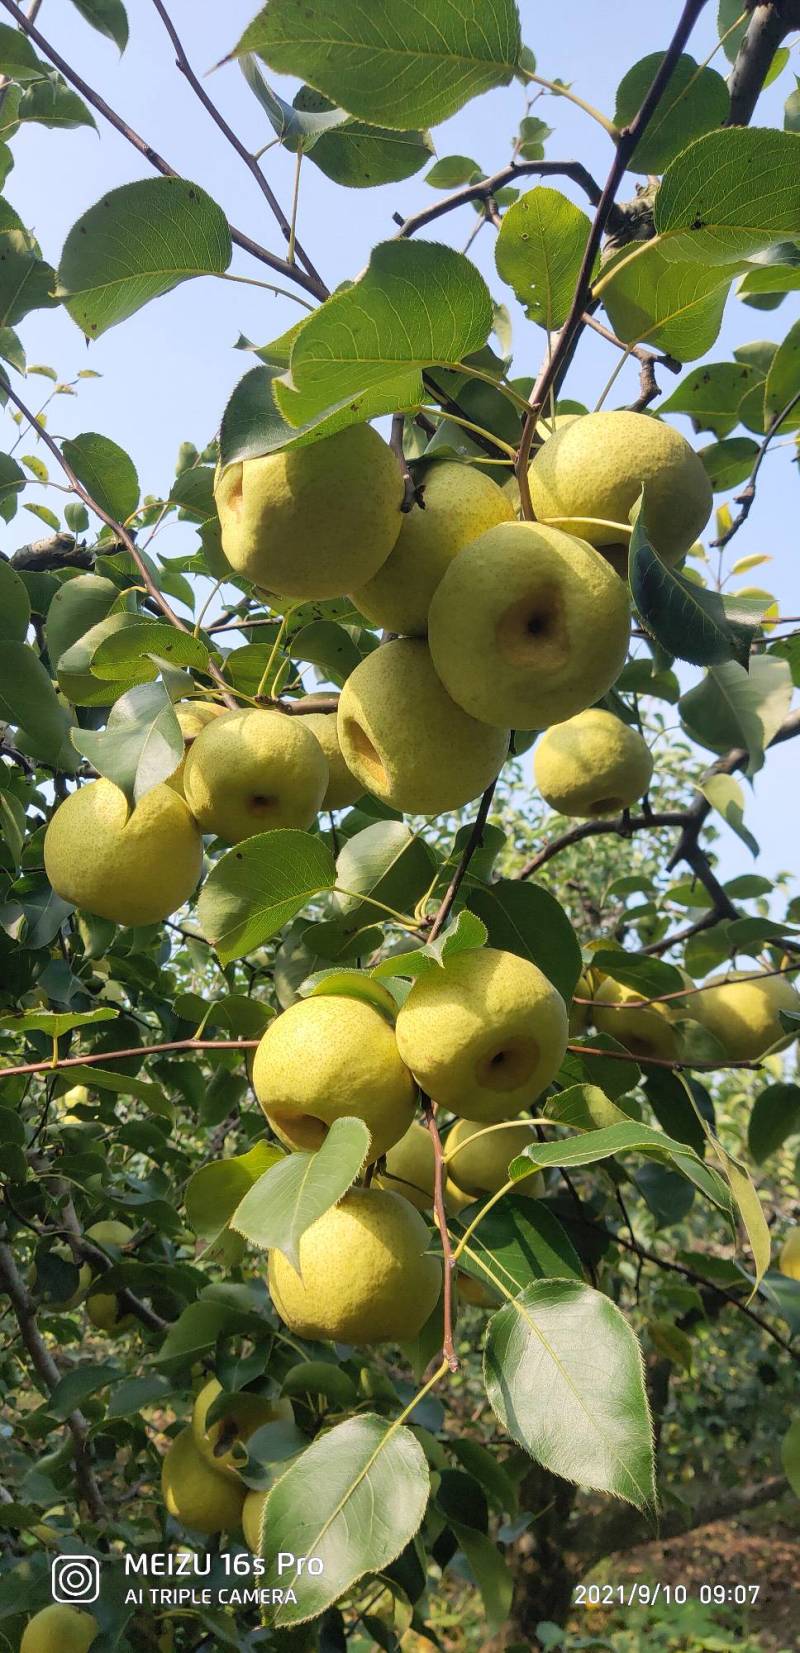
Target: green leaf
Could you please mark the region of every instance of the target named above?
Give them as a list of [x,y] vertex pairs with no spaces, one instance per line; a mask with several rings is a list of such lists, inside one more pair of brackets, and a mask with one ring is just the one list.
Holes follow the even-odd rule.
[[471,1477],[478,1482],[500,1511],[508,1513],[515,1511],[518,1505],[517,1491],[514,1482],[495,1453],[469,1437],[455,1438],[450,1442],[453,1455]]
[[265,1172],[247,1192],[231,1218],[231,1227],[256,1247],[267,1250],[275,1247],[284,1253],[296,1271],[300,1271],[299,1243],[303,1233],[347,1192],[364,1164],[370,1145],[370,1132],[362,1119],[343,1117],[333,1121],[321,1147],[315,1153],[293,1153],[284,1157]]
[[94,339],[188,277],[225,272],[231,259],[232,246],[227,222],[218,206],[203,190],[183,179],[161,177],[128,184],[110,192],[80,218],[67,235],[58,272],[58,293],[71,317],[87,336]]
[[[543,1202],[525,1195],[509,1192],[485,1216],[465,1248],[465,1254],[475,1265],[470,1271],[476,1278],[513,1294],[526,1287],[535,1279],[556,1277],[582,1279],[582,1270],[580,1260],[568,1236],[556,1218]],[[480,1202],[460,1214],[452,1225],[455,1234],[463,1233],[469,1221],[480,1208]]]
[[514,1301],[505,1305],[490,1321],[484,1359],[484,1375],[489,1401],[503,1427],[545,1468],[583,1487],[615,1494],[643,1510],[655,1504],[652,1433],[638,1342],[621,1313],[608,1298],[579,1281],[543,1280],[528,1286]]
[[107,437],[92,432],[62,441],[62,454],[98,505],[113,518],[123,524],[134,512],[139,502],[139,481],[133,462],[125,451]]
[[283,1156],[279,1147],[266,1141],[257,1141],[252,1148],[242,1155],[201,1166],[188,1180],[185,1197],[186,1218],[195,1233],[205,1244],[204,1257],[220,1256],[228,1267],[240,1263],[244,1248],[241,1238],[230,1231],[230,1219],[247,1192],[270,1167],[276,1164]]
[[47,66],[38,59],[27,37],[22,31],[5,24],[0,24],[0,72],[11,80],[23,83],[29,80],[37,80],[48,72]]
[[753,438],[726,438],[701,450],[698,455],[706,470],[714,492],[727,492],[745,482],[750,475],[760,448]]
[[120,697],[111,710],[105,731],[72,730],[72,739],[75,747],[98,771],[121,789],[132,808],[154,787],[167,779],[179,765],[184,751],[184,739],[170,698],[162,682],[139,684]]
[[660,960],[632,954],[627,954],[621,949],[601,947],[592,957],[592,963],[605,974],[617,981],[632,988],[644,998],[655,998],[665,994],[681,991],[686,985],[682,976],[677,968]]
[[734,63],[749,25],[749,19],[746,14],[747,8],[741,4],[739,0],[719,0],[718,13],[718,29],[720,37],[723,42],[725,54],[730,61]]
[[707,777],[699,779],[696,784],[707,800],[746,845],[754,856],[759,854],[759,844],[744,824],[744,793],[742,788],[732,775],[714,774]]
[[781,1442],[781,1463],[792,1490],[800,1498],[800,1418],[796,1418],[789,1427]]
[[491,0],[478,12],[469,0],[450,0],[444,9],[438,0],[419,0],[403,12],[401,28],[393,0],[374,0],[367,11],[354,0],[270,0],[246,29],[234,53],[255,52],[277,73],[298,76],[362,120],[395,128],[425,127],[446,119],[476,95],[511,81],[521,49],[518,13],[512,0]]
[[[27,632],[31,610],[30,600],[24,583],[9,563],[0,559],[0,642],[13,641],[24,642]],[[0,467],[4,456],[0,456]]]
[[601,298],[615,333],[626,343],[641,341],[687,362],[705,355],[718,337],[729,289],[739,267],[707,267],[695,262],[676,263],[668,259],[658,240],[642,243],[643,253],[634,259],[626,249],[607,262],[593,290]]
[[294,99],[293,115],[307,120],[324,119],[326,111],[339,116],[337,121],[329,120],[327,130],[321,131],[309,149],[310,159],[331,180],[345,187],[368,188],[402,180],[416,173],[429,160],[433,147],[429,134],[424,131],[398,131],[349,118],[343,110],[333,110],[329,101],[310,87],[303,87]]
[[20,123],[35,122],[50,128],[70,130],[85,126],[96,128],[96,123],[90,109],[72,88],[57,73],[49,73],[46,78],[34,81],[23,90],[17,110],[17,117]]
[[369,413],[414,407],[424,399],[422,371],[436,364],[455,364],[484,345],[492,326],[493,312],[488,288],[473,264],[461,254],[432,242],[399,240],[382,243],[373,250],[367,271],[355,284],[331,296],[302,326],[293,345],[289,374],[275,382],[274,395],[280,410],[296,428],[348,403],[353,420],[364,419],[363,399],[370,393]]
[[58,1013],[43,1011],[34,1011],[11,1013],[0,1016],[0,1027],[17,1032],[40,1032],[55,1040],[60,1038],[66,1033],[76,1028],[116,1019],[119,1014],[118,1010],[105,1006],[88,1012]]
[[763,767],[765,749],[788,712],[793,686],[789,663],[775,655],[756,655],[751,659],[749,672],[732,660],[711,667],[702,682],[683,696],[678,704],[681,717],[691,737],[703,746],[721,754],[741,746],[749,753],[748,774],[752,775]]
[[72,774],[79,764],[69,742],[70,715],[57,698],[49,676],[35,652],[23,642],[11,641],[5,643],[0,651],[0,719],[16,728],[23,729],[31,751],[45,762]]
[[756,384],[764,380],[764,372],[753,363],[733,361],[705,364],[685,377],[669,397],[660,404],[660,413],[684,413],[690,415],[696,430],[710,430],[720,439],[730,434],[739,422],[739,409],[743,396]]
[[481,167],[473,160],[463,155],[452,155],[441,158],[433,165],[425,176],[425,182],[434,188],[450,191],[479,180],[484,176]]
[[82,1406],[87,1399],[118,1379],[122,1374],[120,1367],[114,1362],[93,1363],[75,1367],[60,1378],[49,1398],[49,1407],[57,1418],[66,1419],[73,1411]]
[[559,902],[543,887],[532,883],[512,880],[499,880],[488,886],[474,885],[469,889],[469,908],[486,924],[490,946],[515,953],[532,961],[556,987],[567,1003],[571,1000],[582,966],[580,949],[572,926]]
[[760,1165],[782,1146],[785,1141],[800,1131],[800,1085],[780,1082],[765,1087],[756,1097],[748,1125],[748,1145],[751,1156]]
[[109,681],[129,682],[137,677],[144,681],[152,681],[157,675],[158,668],[153,661],[162,661],[175,668],[189,668],[202,672],[208,672],[209,650],[201,639],[189,633],[180,631],[167,622],[141,619],[137,616],[135,624],[113,632],[100,641],[91,657],[91,671],[96,677]]
[[800,80],[798,80],[795,90],[789,94],[784,107],[784,129],[791,132],[800,132]]
[[378,386],[359,402],[355,415],[349,404],[331,414],[316,414],[304,425],[296,427],[288,423],[276,405],[274,387],[285,370],[285,364],[271,363],[265,366],[252,369],[238,382],[224,410],[220,432],[220,461],[223,466],[280,450],[302,446],[330,435],[352,423],[365,420],[384,411],[385,396],[382,387]]
[[725,266],[759,252],[779,242],[800,238],[800,136],[771,129],[731,127],[702,136],[682,151],[665,172],[654,206],[654,225],[660,246],[671,262],[686,260]]
[[557,1092],[548,1098],[542,1109],[547,1118],[572,1129],[581,1131],[601,1129],[614,1124],[623,1123],[629,1118],[598,1086],[587,1084],[577,1084]]
[[17,513],[18,497],[27,482],[24,472],[11,455],[0,453],[0,516],[9,523]]
[[386,916],[375,903],[404,914],[412,914],[416,904],[431,885],[436,865],[432,848],[402,821],[380,821],[349,838],[339,854],[336,865],[336,882],[339,892],[336,898],[336,909],[345,916],[353,933],[368,922],[382,921]]
[[674,1159],[681,1165],[693,1157],[685,1143],[674,1140],[665,1133],[635,1120],[627,1121],[589,1132],[571,1140],[530,1144],[509,1165],[509,1175],[515,1179],[529,1175],[531,1168],[542,1169],[551,1165],[578,1166],[592,1164],[618,1154],[641,1151],[650,1157]]
[[71,0],[83,19],[99,32],[111,39],[122,53],[127,45],[129,31],[126,10],[121,0]]
[[590,230],[589,217],[558,191],[542,185],[526,193],[504,214],[495,249],[495,259],[498,275],[511,286],[530,319],[550,331],[562,325],[569,311]]
[[298,830],[283,829],[249,838],[227,852],[214,867],[201,891],[198,903],[198,916],[204,937],[216,948],[223,965],[249,953],[278,931],[324,890],[332,889],[335,879],[335,865],[330,851],[322,841]]
[[757,627],[738,620],[729,612],[733,604],[718,593],[704,588],[687,579],[665,563],[647,540],[642,509],[638,508],[632,531],[629,556],[629,579],[634,602],[644,626],[669,654],[699,665],[739,661],[738,670],[743,671]]
[[[793,326],[776,352],[769,369],[765,390],[765,423],[772,423],[789,405],[793,398],[800,395],[800,321]],[[800,403],[774,428],[786,432],[800,427]]]
[[283,1380],[281,1392],[285,1395],[295,1396],[318,1395],[337,1407],[350,1408],[356,1406],[358,1395],[356,1387],[349,1375],[340,1367],[328,1361],[302,1361],[290,1369]]
[[[659,173],[693,140],[725,124],[730,102],[725,80],[717,71],[707,66],[699,67],[693,58],[685,54],[679,57],[671,73],[669,82],[628,164],[628,170],[646,174]],[[656,52],[640,60],[626,73],[617,90],[614,124],[620,128],[627,126],[635,117],[663,61],[663,54]]]
[[[265,1586],[293,1590],[298,1600],[279,1605],[274,1614],[274,1626],[282,1628],[316,1618],[366,1573],[380,1573],[399,1555],[420,1527],[429,1495],[429,1472],[423,1450],[410,1430],[369,1414],[343,1421],[314,1442],[272,1488],[267,1499],[263,1523],[267,1541]],[[317,1577],[286,1568],[280,1576],[277,1571],[279,1551],[296,1557],[316,1555],[324,1565]]]
[[347,111],[336,107],[310,88],[301,88],[291,106],[270,86],[261,73],[252,54],[243,54],[239,60],[241,70],[248,85],[267,115],[271,125],[283,146],[293,153],[311,154],[315,145],[328,130],[340,126],[349,119]]
[[57,670],[62,655],[89,631],[105,619],[120,593],[112,581],[93,574],[80,574],[60,585],[47,610],[45,633],[48,653],[52,668]]
[[747,1169],[741,1165],[715,1141],[715,1148],[727,1176],[751,1250],[755,1267],[756,1287],[769,1267],[771,1252],[770,1232],[762,1205]]
[[480,1592],[487,1628],[496,1631],[507,1621],[510,1612],[514,1588],[514,1575],[495,1542],[485,1533],[450,1518],[448,1522],[460,1549],[466,1557]]

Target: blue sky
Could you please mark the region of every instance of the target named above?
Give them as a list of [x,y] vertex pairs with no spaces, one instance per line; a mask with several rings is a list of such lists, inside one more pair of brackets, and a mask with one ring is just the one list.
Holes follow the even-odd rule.
[[[103,376],[83,383],[78,399],[59,397],[49,411],[49,428],[60,437],[100,429],[131,453],[146,492],[166,491],[181,440],[203,445],[213,436],[228,395],[251,360],[231,347],[241,332],[260,344],[278,335],[303,313],[292,301],[234,284],[204,280],[187,283],[88,347],[64,313],[37,312],[20,328],[30,362],[50,362],[65,381],[87,366]],[[150,0],[130,4],[131,42],[125,55],[86,25],[68,0],[45,0],[38,22],[44,33],[125,118],[179,170],[211,192],[234,223],[279,253],[282,239],[252,179],[175,69],[169,42]],[[636,59],[665,47],[680,9],[676,3],[617,0],[613,8],[588,0],[563,0],[558,8],[522,0],[523,30],[544,76],[569,80],[580,94],[611,115],[618,81]],[[99,137],[87,129],[60,135],[32,126],[14,141],[15,164],[4,193],[40,238],[45,256],[55,263],[69,227],[106,189],[153,174],[134,149],[103,123]],[[330,286],[360,273],[374,243],[393,233],[392,212],[410,213],[434,197],[420,174],[400,184],[364,191],[340,190],[307,161],[302,172],[300,236]],[[766,459],[757,503],[729,558],[765,551],[776,560],[748,577],[778,594],[785,613],[800,614],[800,552],[798,546],[798,471],[785,447]],[[468,154],[489,172],[505,164],[526,102],[521,88],[513,86],[473,102],[432,134],[438,155]],[[796,863],[792,800],[797,801],[797,753],[791,742],[773,754],[748,803],[746,820],[763,847],[758,869],[769,875]],[[194,67],[203,74],[229,50],[257,8],[255,0],[227,0],[225,5],[171,0],[170,11]],[[533,110],[555,129],[546,149],[549,158],[581,159],[602,183],[612,158],[610,142],[599,126],[566,100],[543,97]],[[273,135],[235,64],[211,74],[206,86],[247,144],[257,150]],[[712,359],[728,359],[734,346],[753,338],[782,338],[797,315],[800,301],[792,296],[775,312],[758,312],[732,299]],[[592,406],[614,363],[612,348],[590,337],[583,343],[565,391]],[[516,311],[514,373],[535,373],[545,341]],[[782,125],[782,105],[800,71],[800,54],[794,50],[791,64],[761,99],[760,121]],[[268,176],[286,208],[291,194],[294,159],[277,148],[265,159]],[[427,232],[460,248],[476,220],[467,207]],[[494,272],[491,228],[483,229],[472,252],[497,297],[509,298]],[[748,851],[723,828],[721,846],[725,876],[753,867]],[[716,35],[713,0],[694,34],[691,51],[701,61],[714,49]],[[39,534],[39,526],[22,512],[4,535],[7,550]],[[636,374],[629,363],[613,394],[619,404],[635,395]],[[263,278],[268,272],[237,252],[231,270]],[[178,525],[158,539],[165,555],[183,548]],[[37,407],[45,398],[47,381],[37,378],[27,392]],[[713,62],[724,73],[728,68],[721,51]],[[557,185],[586,205],[563,179]],[[691,435],[688,420],[677,418],[678,428]],[[41,495],[52,507],[63,495]]]

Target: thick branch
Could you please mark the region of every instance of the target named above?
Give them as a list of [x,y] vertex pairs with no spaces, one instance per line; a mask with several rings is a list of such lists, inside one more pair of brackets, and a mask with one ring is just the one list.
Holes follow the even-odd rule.
[[663,1513],[655,1531],[651,1521],[627,1507],[617,1506],[602,1515],[594,1513],[581,1518],[569,1534],[567,1540],[568,1547],[598,1560],[609,1554],[627,1551],[641,1544],[676,1537],[717,1521],[726,1520],[781,1497],[789,1490],[785,1475],[777,1475],[760,1482],[726,1488],[700,1500],[689,1516],[684,1509],[671,1509]]
[[71,568],[91,569],[94,565],[95,557],[93,552],[78,542],[72,534],[59,532],[47,538],[21,547],[9,558],[12,567],[18,570],[43,571],[64,567]]
[[744,9],[752,10],[751,18],[729,78],[730,108],[727,125],[748,125],[777,50],[786,36],[795,28],[800,28],[800,0],[767,0],[767,3],[753,5],[752,0]]
[[[61,1374],[44,1342],[36,1320],[35,1305],[19,1273],[11,1250],[7,1243],[0,1241],[0,1281],[11,1302],[18,1324],[22,1340],[32,1364],[48,1393],[52,1394],[59,1383]],[[92,1468],[87,1421],[82,1412],[75,1410],[67,1417],[66,1424],[72,1434],[78,1490],[93,1519],[102,1520],[106,1514],[103,1499]]]

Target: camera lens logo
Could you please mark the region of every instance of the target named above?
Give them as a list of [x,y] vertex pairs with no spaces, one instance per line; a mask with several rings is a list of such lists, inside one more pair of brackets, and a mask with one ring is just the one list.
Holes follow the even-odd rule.
[[54,1603],[69,1605],[81,1605],[94,1603],[98,1599],[100,1591],[100,1562],[94,1557],[67,1556],[61,1555],[53,1559],[51,1569],[51,1592]]

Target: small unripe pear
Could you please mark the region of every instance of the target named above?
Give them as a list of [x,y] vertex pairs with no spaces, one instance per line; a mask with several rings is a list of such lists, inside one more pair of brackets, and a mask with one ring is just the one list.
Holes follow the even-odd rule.
[[788,1278],[800,1281],[800,1227],[793,1227],[788,1232],[781,1248],[778,1266],[781,1273]]
[[354,803],[362,795],[364,788],[360,780],[348,768],[339,742],[336,713],[302,713],[303,724],[320,744],[329,768],[328,786],[321,805],[322,809],[340,809]]
[[55,1603],[46,1607],[29,1620],[20,1643],[20,1653],[87,1653],[99,1631],[98,1622],[92,1614],[68,1604]]
[[248,837],[279,828],[308,828],[316,817],[328,784],[328,765],[320,745],[300,716],[291,717],[276,710],[232,711],[208,724],[197,736],[184,760],[183,792],[191,812],[205,833],[212,833],[231,845]]
[[223,1385],[214,1377],[202,1387],[195,1400],[192,1415],[192,1432],[195,1444],[203,1457],[215,1471],[238,1478],[237,1463],[232,1450],[238,1444],[245,1443],[254,1432],[267,1424],[279,1421],[293,1421],[293,1412],[290,1400],[271,1400],[257,1394],[245,1391],[232,1398],[225,1412],[209,1425],[207,1421],[208,1413],[223,1391]]
[[48,825],[44,845],[45,872],[56,893],[79,908],[122,925],[145,925],[165,919],[188,900],[197,885],[202,865],[202,839],[184,801],[166,784],[155,785],[131,811],[124,793],[107,779],[99,779],[70,794],[59,806]]
[[[451,1178],[464,1192],[476,1199],[481,1193],[497,1193],[509,1179],[508,1165],[537,1139],[534,1128],[530,1123],[500,1124],[490,1127],[465,1119],[459,1119],[448,1134],[446,1144],[448,1170]],[[544,1190],[544,1181],[541,1173],[531,1170],[530,1174],[514,1184],[513,1193],[538,1198]]]
[[534,748],[533,766],[536,783],[549,807],[567,816],[589,818],[616,813],[630,806],[648,789],[653,767],[649,749],[639,732],[604,710],[595,708],[587,710],[564,722],[549,726]]
[[187,1426],[174,1440],[162,1462],[162,1491],[167,1511],[191,1530],[211,1535],[222,1531],[239,1532],[241,1525],[241,1515],[247,1488],[238,1479],[218,1472],[212,1468],[196,1446],[191,1428]]
[[400,533],[404,482],[393,452],[372,427],[361,423],[307,445],[232,464],[218,474],[214,491],[222,530],[222,548],[233,569],[261,587],[286,597],[317,600],[342,595],[369,580],[384,562]]

